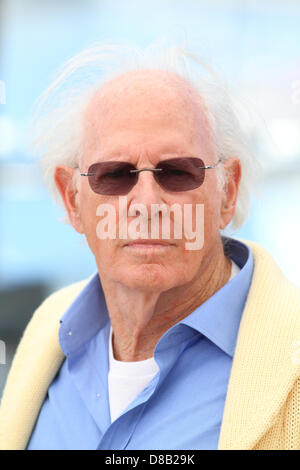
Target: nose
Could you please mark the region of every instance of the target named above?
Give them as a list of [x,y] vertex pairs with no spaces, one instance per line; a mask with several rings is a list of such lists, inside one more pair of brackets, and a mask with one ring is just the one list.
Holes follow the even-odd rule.
[[156,181],[154,177],[156,170],[147,168],[143,169],[137,170],[138,177],[138,181],[131,191],[128,196],[130,199],[130,203],[143,204],[149,211],[151,208],[151,204],[162,204],[164,201],[164,191]]

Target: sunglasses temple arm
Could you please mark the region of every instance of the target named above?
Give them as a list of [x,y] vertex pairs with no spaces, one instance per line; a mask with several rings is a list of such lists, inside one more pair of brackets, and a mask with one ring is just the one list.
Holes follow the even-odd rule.
[[216,167],[221,161],[222,163],[222,159],[221,158],[213,165],[201,167],[199,167],[197,168],[204,169],[212,169]]

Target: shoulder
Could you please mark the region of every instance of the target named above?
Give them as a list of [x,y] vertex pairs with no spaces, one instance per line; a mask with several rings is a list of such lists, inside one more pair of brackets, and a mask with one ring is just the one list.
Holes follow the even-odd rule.
[[60,319],[88,282],[89,279],[80,281],[58,290],[49,295],[34,312],[28,324],[25,329],[15,354],[12,366],[15,366],[20,360],[23,364],[23,358],[32,358],[32,348],[37,348],[41,351],[53,350],[53,355],[61,355],[61,351],[58,339],[58,332],[60,324]]
[[[300,308],[300,288],[287,279],[278,265],[276,261],[272,256],[269,251],[259,244],[248,240],[240,240],[250,248],[253,256],[254,266],[254,280],[258,280],[262,284],[265,289],[268,285],[271,290],[275,285],[278,290],[277,294],[280,294],[294,296],[295,300],[298,301],[298,305]],[[276,296],[276,292],[272,290],[269,292]]]
[[260,315],[267,319],[272,323],[272,328],[275,324],[280,326],[281,331],[285,331],[288,327],[299,340],[300,336],[300,289],[289,280],[283,273],[270,253],[263,247],[256,243],[245,240],[240,240],[250,248],[253,256],[253,272],[252,279],[247,299],[247,303],[253,312],[260,312]]
[[38,308],[34,313],[24,332],[14,357],[1,401],[0,438],[0,449],[24,449],[27,442],[50,383],[61,366],[64,356],[59,344],[58,334],[60,318],[89,281],[89,278],[61,289],[51,294]]
[[29,325],[33,320],[38,321],[42,321],[46,316],[50,322],[52,318],[54,320],[60,319],[66,310],[72,303],[87,284],[89,282],[90,278],[77,282],[62,288],[54,292],[47,297],[35,311]]
[[20,350],[29,347],[34,343],[41,341],[41,347],[44,347],[47,343],[58,344],[58,332],[60,320],[64,313],[76,298],[89,281],[89,279],[86,279],[55,291],[44,300],[41,304],[34,312],[24,332],[16,353],[17,357]]
[[65,303],[73,300],[86,285],[89,282],[90,278],[89,278],[77,282],[59,289],[50,294],[43,302],[40,307],[48,305],[58,304],[61,303]]

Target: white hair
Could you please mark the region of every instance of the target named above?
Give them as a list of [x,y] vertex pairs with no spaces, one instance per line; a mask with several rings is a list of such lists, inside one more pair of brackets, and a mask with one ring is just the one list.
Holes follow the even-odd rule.
[[[230,227],[234,229],[239,228],[247,218],[250,202],[250,193],[256,181],[258,173],[258,164],[252,153],[246,134],[242,129],[237,110],[225,84],[208,65],[185,48],[156,43],[143,49],[134,46],[106,45],[97,43],[72,58],[64,65],[57,77],[41,97],[33,120],[34,146],[37,155],[41,158],[45,178],[53,194],[57,199],[58,193],[54,180],[55,167],[62,164],[76,168],[82,157],[83,121],[86,109],[96,91],[105,83],[113,78],[130,71],[149,69],[167,71],[176,74],[188,82],[199,94],[205,106],[205,111],[211,130],[216,159],[220,158],[224,161],[232,157],[237,157],[241,160],[242,174],[235,213]],[[224,184],[226,176],[222,165],[218,165],[218,177],[220,185]]]

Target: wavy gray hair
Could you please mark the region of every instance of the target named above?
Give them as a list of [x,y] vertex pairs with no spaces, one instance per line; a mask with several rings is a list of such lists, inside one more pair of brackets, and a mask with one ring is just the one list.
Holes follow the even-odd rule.
[[[148,69],[164,70],[178,75],[190,83],[200,95],[205,105],[205,111],[211,128],[216,159],[221,158],[225,161],[233,156],[241,159],[242,175],[235,213],[231,225],[232,230],[239,228],[247,217],[250,204],[250,192],[257,180],[259,166],[251,151],[246,134],[242,129],[237,110],[225,84],[207,64],[184,48],[164,45],[156,43],[144,49],[132,46],[95,44],[70,59],[63,67],[57,77],[40,98],[33,120],[34,144],[35,151],[41,160],[45,178],[56,200],[58,195],[54,180],[54,172],[57,165],[62,164],[72,167],[77,167],[82,157],[83,119],[87,107],[93,95],[106,82],[119,75],[130,71]],[[218,177],[220,185],[224,184],[226,177],[222,164],[218,169]]]

